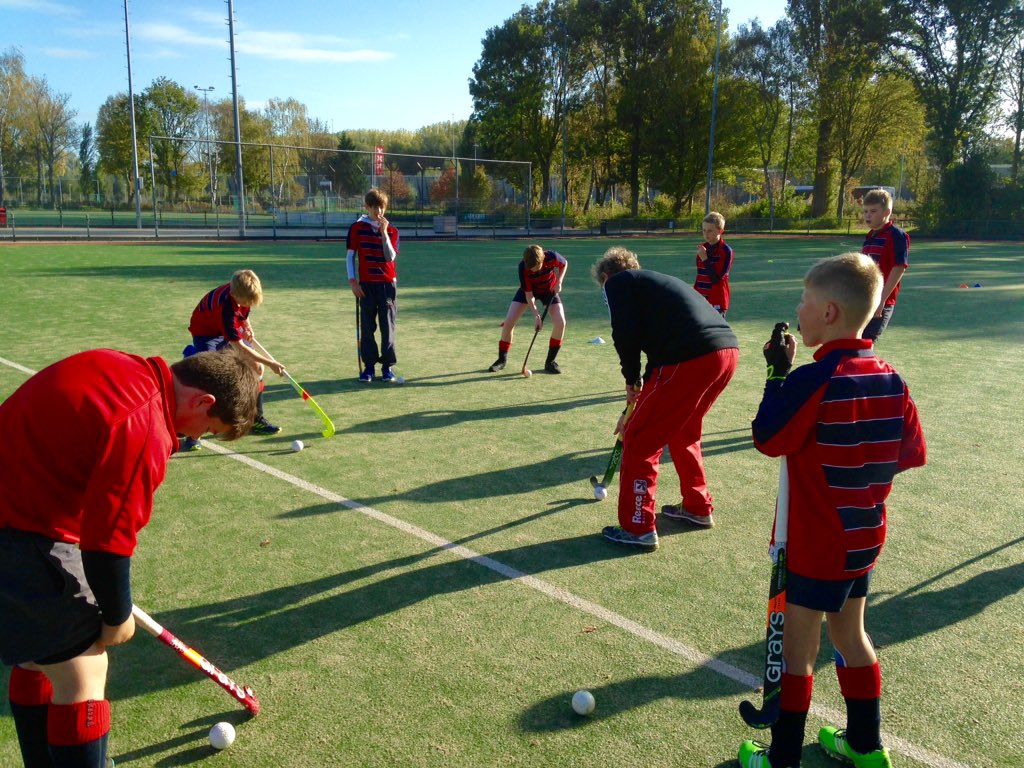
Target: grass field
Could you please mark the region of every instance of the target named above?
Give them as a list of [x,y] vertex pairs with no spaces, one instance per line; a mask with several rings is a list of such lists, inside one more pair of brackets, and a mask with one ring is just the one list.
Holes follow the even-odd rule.
[[[793,318],[802,274],[816,258],[859,246],[859,239],[735,238],[732,322],[742,343],[740,370],[706,421],[704,446],[717,524],[710,532],[661,523],[662,549],[650,555],[628,554],[600,540],[600,528],[615,521],[615,489],[605,503],[593,502],[588,477],[604,469],[623,395],[613,346],[589,344],[597,335],[611,341],[606,310],[588,268],[614,238],[552,243],[571,261],[564,294],[569,321],[562,376],[517,376],[530,335],[521,328],[505,374],[488,374],[524,242],[406,242],[400,261],[398,352],[405,385],[357,384],[353,298],[345,285],[342,244],[17,245],[0,248],[0,358],[34,370],[75,351],[104,345],[176,359],[186,342],[189,313],[202,295],[244,266],[261,274],[267,301],[252,314],[257,335],[332,416],[339,434],[324,441],[317,419],[281,378],[268,381],[267,413],[285,432],[174,457],[133,561],[134,599],[169,629],[260,695],[264,712],[253,721],[211,682],[143,632],[111,653],[112,753],[118,765],[321,766],[728,766],[749,731],[735,712],[761,668],[770,527],[778,465],[753,449],[748,430],[763,384],[762,344],[775,321]],[[898,477],[890,501],[890,534],[872,585],[868,623],[884,668],[883,725],[896,766],[1017,766],[1016,730],[1024,715],[1024,532],[1021,525],[1024,251],[1019,244],[915,242],[899,306],[878,350],[906,376],[921,413],[929,450],[929,466]],[[826,639],[821,653],[803,766],[832,765],[813,744],[816,729],[843,711]],[[624,240],[648,268],[692,278],[692,242],[677,238]],[[0,765],[19,765],[4,676],[0,686]],[[205,733],[219,719],[235,722],[240,734],[232,750],[215,755]],[[573,715],[568,700],[579,687],[594,692],[598,710],[588,719]],[[24,371],[0,364],[0,398],[25,381]],[[658,503],[677,502],[676,475],[666,461]],[[287,450],[297,436],[308,446],[301,454]],[[541,367],[545,345],[538,340],[534,369]]]

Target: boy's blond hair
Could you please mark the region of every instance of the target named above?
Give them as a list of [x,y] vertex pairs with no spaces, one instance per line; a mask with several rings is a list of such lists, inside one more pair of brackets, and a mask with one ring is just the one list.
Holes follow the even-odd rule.
[[246,269],[236,271],[232,277],[230,285],[230,294],[240,303],[244,303],[251,307],[255,307],[262,303],[263,297],[260,279],[253,270]]
[[640,265],[636,254],[623,247],[615,246],[608,249],[605,253],[592,267],[592,277],[600,285],[602,281],[601,276],[608,278],[614,275],[627,270],[640,269]]
[[174,363],[170,367],[175,378],[183,384],[214,396],[216,400],[209,410],[209,415],[222,421],[229,427],[228,432],[220,435],[220,439],[233,440],[248,434],[257,415],[257,401],[260,390],[259,375],[240,352],[229,346],[223,350],[197,353]]
[[725,217],[720,213],[712,211],[706,215],[702,221],[702,223],[710,223],[716,225],[719,231],[724,231],[725,227]]
[[893,200],[891,194],[886,190],[882,188],[876,188],[868,191],[863,198],[863,205],[880,205],[890,212],[893,210]]
[[858,328],[863,328],[869,321],[880,301],[883,281],[881,270],[871,257],[858,252],[850,252],[820,260],[806,273],[804,280],[805,287],[814,291],[820,298],[831,301],[838,305],[842,314]]
[[540,245],[532,244],[525,249],[523,255],[523,260],[527,268],[531,270],[535,270],[543,264],[544,258],[544,250]]
[[378,206],[386,208],[388,206],[389,200],[387,193],[380,189],[376,188],[371,188],[364,197],[364,202],[367,207]]

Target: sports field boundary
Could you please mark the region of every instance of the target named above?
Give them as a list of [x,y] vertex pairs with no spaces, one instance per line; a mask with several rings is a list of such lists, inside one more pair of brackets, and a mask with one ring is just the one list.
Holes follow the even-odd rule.
[[[283,471],[207,439],[203,444],[210,450],[328,501],[358,513],[487,569],[618,628],[646,642],[755,691],[760,689],[760,679],[752,674],[657,631],[573,593],[424,529]],[[880,736],[890,752],[897,752],[934,768],[970,768],[969,764],[962,763],[934,752],[884,730]],[[845,723],[845,713],[812,703],[810,713],[830,723]],[[0,363],[32,376],[35,371],[0,356]]]

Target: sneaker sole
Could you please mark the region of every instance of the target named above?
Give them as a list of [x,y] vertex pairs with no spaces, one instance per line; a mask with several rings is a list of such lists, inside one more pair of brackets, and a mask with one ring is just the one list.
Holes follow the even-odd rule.
[[659,543],[647,544],[640,542],[620,540],[602,535],[605,540],[616,545],[624,547],[628,547],[647,552],[652,552],[658,549]]
[[714,527],[714,520],[708,515],[705,523],[705,518],[691,516],[669,511],[663,508],[661,514],[665,517],[674,520],[691,524],[700,528],[710,528]]

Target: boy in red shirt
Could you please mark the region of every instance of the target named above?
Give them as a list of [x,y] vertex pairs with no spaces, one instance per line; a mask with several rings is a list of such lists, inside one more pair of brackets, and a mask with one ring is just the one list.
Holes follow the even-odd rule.
[[865,223],[871,228],[865,238],[862,252],[872,258],[880,268],[884,281],[881,293],[881,299],[863,333],[863,338],[877,341],[891,320],[895,307],[903,274],[909,266],[909,253],[910,239],[907,233],[892,223],[893,202],[889,191],[879,188],[868,191],[863,198],[863,211]]
[[36,373],[0,405],[0,488],[0,662],[12,666],[8,695],[25,766],[104,768],[110,721],[110,703],[104,698],[108,658],[105,648],[127,642],[134,634],[129,566],[139,530],[149,522],[155,490],[163,481],[169,456],[178,448],[177,433],[196,439],[209,431],[231,440],[247,433],[254,421],[259,388],[258,375],[240,354],[231,351],[198,353],[169,366],[159,357],[145,358],[107,349],[75,354]]
[[733,260],[733,249],[725,243],[723,236],[726,220],[720,213],[711,212],[702,221],[702,232],[705,241],[697,246],[696,255],[697,274],[694,286],[695,290],[706,298],[711,305],[725,318],[729,307],[730,297],[729,274]]
[[[189,331],[194,339],[190,349],[186,347],[186,354],[205,351],[217,351],[229,346],[237,350],[259,374],[262,380],[263,366],[267,366],[280,376],[284,375],[285,369],[282,364],[261,354],[247,343],[254,337],[249,317],[252,308],[261,304],[263,299],[261,282],[254,271],[246,269],[235,272],[230,282],[207,293],[195,307],[190,320]],[[257,416],[252,429],[254,434],[271,435],[281,432],[281,427],[271,423],[264,417],[262,393],[257,402]],[[201,448],[200,441],[189,438],[184,441],[182,450],[197,450]]]
[[[368,191],[364,198],[366,213],[349,227],[346,244],[346,262],[348,282],[360,308],[360,358],[364,367],[359,376],[359,382],[373,382],[376,364],[381,363],[381,380],[391,383],[398,381],[393,369],[397,361],[395,342],[397,311],[397,282],[396,261],[399,249],[399,232],[384,216],[390,199],[384,191],[375,188]],[[374,336],[379,323],[381,340],[379,348]]]
[[926,450],[917,411],[906,384],[892,366],[873,355],[872,342],[860,336],[880,301],[883,279],[878,267],[864,254],[850,253],[817,262],[805,276],[802,300],[797,309],[800,333],[806,346],[818,346],[813,362],[789,372],[798,344],[788,333],[781,344],[771,340],[763,348],[769,371],[763,398],[751,428],[756,448],[767,456],[785,456],[788,493],[788,544],[786,552],[786,595],[779,717],[771,727],[772,745],[747,740],[740,748],[738,759],[742,768],[795,768],[799,765],[824,615],[835,652],[837,675],[847,711],[847,728],[823,727],[818,740],[827,754],[861,768],[890,768],[891,763],[880,738],[881,671],[863,624],[871,573],[886,536],[886,499],[896,473],[925,464]]
[[542,314],[537,307],[537,299],[547,308],[553,323],[545,369],[546,373],[561,374],[561,369],[555,359],[560,351],[565,332],[566,320],[560,295],[568,266],[567,261],[560,253],[543,249],[540,245],[530,245],[524,251],[523,257],[518,266],[520,286],[511,303],[503,323],[498,348],[498,359],[488,368],[492,372],[498,372],[506,366],[508,352],[512,344],[514,328],[528,307],[533,311],[536,330],[541,330]]

